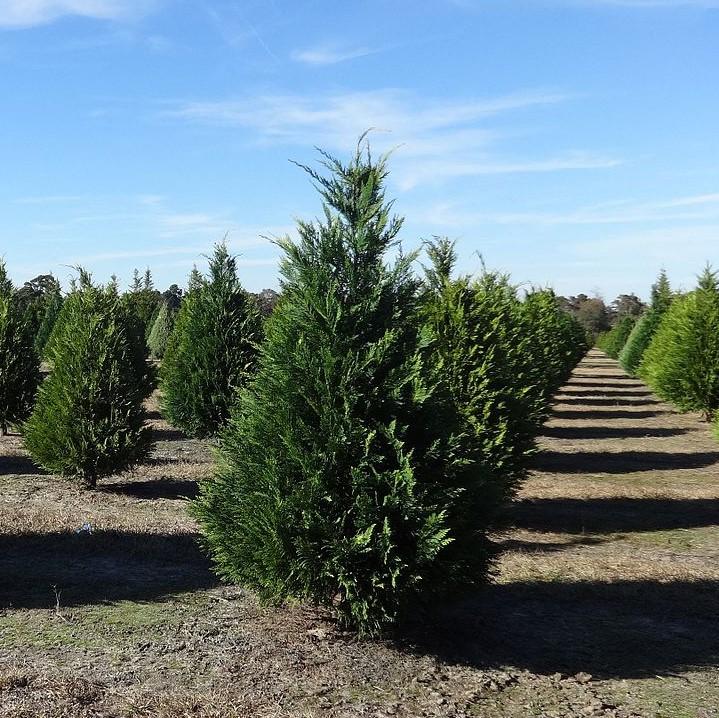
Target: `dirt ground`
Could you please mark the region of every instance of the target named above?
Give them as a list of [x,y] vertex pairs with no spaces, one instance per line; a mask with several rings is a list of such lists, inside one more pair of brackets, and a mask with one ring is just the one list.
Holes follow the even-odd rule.
[[212,455],[207,443],[185,439],[150,412],[160,440],[151,460],[135,473],[108,479],[93,493],[34,469],[16,435],[0,439],[0,716],[43,718],[270,716],[276,717],[403,716],[580,718],[588,716],[686,718],[719,717],[719,445],[697,415],[678,415],[596,350],[588,355],[556,398],[553,415],[545,427],[531,476],[495,537],[504,550],[493,586],[450,607],[402,640],[365,642],[337,631],[320,612],[300,606],[262,608],[249,592],[218,584],[196,542],[196,527],[186,512],[186,500],[196,494],[196,480],[211,473]]

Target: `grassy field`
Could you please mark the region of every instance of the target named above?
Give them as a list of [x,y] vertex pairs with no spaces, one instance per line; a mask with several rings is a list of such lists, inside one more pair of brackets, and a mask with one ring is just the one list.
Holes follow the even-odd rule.
[[[33,468],[17,435],[0,439],[0,717],[181,716],[452,716],[577,718],[581,716],[709,718],[719,714],[719,446],[697,416],[676,414],[599,352],[591,352],[558,395],[531,476],[495,537],[504,550],[493,586],[452,606],[399,641],[363,642],[337,631],[324,615],[304,606],[261,607],[249,592],[218,584],[196,542],[196,527],[186,512],[186,500],[196,494],[196,480],[211,473],[212,455],[206,443],[186,439],[166,425],[150,406],[159,441],[151,461],[133,474],[107,479],[96,492],[86,492]],[[92,532],[77,530],[89,522]]]

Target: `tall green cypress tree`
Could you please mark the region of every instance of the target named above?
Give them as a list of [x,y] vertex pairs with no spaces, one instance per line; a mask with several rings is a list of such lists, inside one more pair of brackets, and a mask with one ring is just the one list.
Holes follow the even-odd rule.
[[418,283],[411,271],[414,255],[400,257],[390,266],[385,256],[396,247],[402,220],[392,216],[383,188],[387,172],[384,158],[375,160],[360,147],[347,165],[325,154],[326,176],[307,168],[323,198],[323,220],[298,223],[299,241],[281,240],[282,299],[268,321],[257,377],[244,392],[222,437],[219,467],[213,480],[204,482],[195,508],[209,549],[221,577],[254,587],[268,601],[292,596],[312,600],[333,609],[342,623],[370,634],[394,622],[419,599],[460,584],[480,583],[486,578],[488,559],[486,525],[480,520],[482,475],[471,446],[460,444],[461,421],[443,388],[434,386],[421,357],[425,344],[420,325]]
[[164,301],[154,322],[148,338],[148,344],[151,355],[154,359],[162,359],[165,353],[169,339],[174,325],[177,312],[169,306],[168,302]]
[[629,375],[636,376],[645,353],[662,321],[663,317],[671,305],[673,296],[666,273],[663,268],[651,290],[651,301],[650,308],[639,318],[629,335],[618,357],[621,366]]
[[661,396],[686,411],[700,411],[710,420],[719,408],[719,285],[716,274],[708,266],[699,279],[697,288],[685,296],[678,298],[671,304],[644,355],[639,368],[639,375]]
[[93,285],[88,274],[82,271],[79,285],[66,301],[62,311],[62,322],[54,333],[49,359],[54,369],[40,388],[35,408],[24,428],[26,446],[36,463],[54,473],[79,478],[92,488],[99,477],[124,470],[143,459],[151,447],[151,429],[145,428],[143,402],[153,388],[154,376],[148,362],[141,324],[113,286],[101,287]]
[[34,328],[28,319],[25,310],[18,302],[11,282],[7,275],[4,262],[0,258],[0,435],[5,435],[10,427],[18,424],[26,419],[30,411],[39,380],[39,359],[34,347]]
[[254,371],[258,344],[262,335],[261,317],[254,298],[244,290],[237,275],[236,258],[230,255],[225,244],[218,244],[210,261],[210,276],[203,282],[194,274],[191,289],[183,301],[167,345],[161,371],[161,408],[168,421],[192,436],[203,437],[215,435],[227,421],[238,391],[248,380]]

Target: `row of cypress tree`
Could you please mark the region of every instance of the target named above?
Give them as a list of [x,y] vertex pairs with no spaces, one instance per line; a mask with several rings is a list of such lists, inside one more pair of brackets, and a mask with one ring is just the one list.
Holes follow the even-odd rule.
[[[386,158],[374,158],[360,145],[347,165],[324,154],[325,174],[306,167],[323,197],[323,220],[298,223],[299,240],[280,239],[282,298],[263,328],[256,300],[240,286],[236,264],[224,245],[217,246],[207,278],[196,273],[174,322],[167,320],[160,380],[162,410],[170,422],[194,436],[217,436],[218,464],[214,478],[204,481],[193,511],[201,525],[204,543],[222,577],[256,588],[265,599],[306,598],[331,608],[344,624],[367,634],[401,621],[412,607],[438,594],[485,582],[493,558],[488,532],[499,507],[512,495],[523,476],[550,399],[587,348],[583,328],[562,309],[551,290],[532,290],[522,299],[507,276],[485,271],[479,278],[453,277],[455,252],[451,243],[440,239],[427,245],[430,264],[421,278],[412,270],[418,253],[403,254],[397,240],[402,224],[385,198]],[[156,380],[145,340],[146,326],[113,284],[101,287],[82,271],[77,286],[67,299],[48,344],[51,374],[39,390],[33,413],[23,427],[26,445],[36,461],[52,472],[78,476],[92,486],[99,477],[141,462],[152,444],[141,409]]]
[[640,377],[649,384],[658,395],[675,404],[681,411],[699,411],[709,420],[715,418],[719,409],[719,284],[716,273],[707,267],[701,275],[694,290],[674,297],[666,311],[643,357],[638,370]]
[[610,356],[619,357],[620,363],[627,372],[642,379],[661,397],[673,403],[682,411],[699,411],[709,420],[714,419],[719,411],[719,283],[716,273],[708,266],[700,276],[694,290],[682,293],[673,293],[664,270],[652,288],[652,300],[648,311],[638,319],[627,336],[623,348],[619,345],[627,327],[619,324],[612,330],[598,339],[598,346]]

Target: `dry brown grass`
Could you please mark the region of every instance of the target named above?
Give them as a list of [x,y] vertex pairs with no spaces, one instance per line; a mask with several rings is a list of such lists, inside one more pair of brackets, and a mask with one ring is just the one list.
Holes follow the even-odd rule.
[[[706,717],[719,715],[719,634],[716,621],[719,591],[719,448],[698,416],[677,414],[656,400],[641,383],[623,376],[614,362],[592,352],[557,398],[554,414],[546,426],[535,468],[495,538],[503,552],[494,585],[423,622],[401,641],[364,643],[336,631],[323,614],[301,607],[267,608],[239,589],[219,586],[196,543],[197,528],[186,512],[186,499],[196,494],[196,480],[211,473],[212,455],[207,443],[188,440],[162,422],[153,403],[148,409],[160,440],[150,462],[133,473],[108,479],[93,493],[34,469],[16,435],[0,440],[0,716],[43,718],[137,717],[185,718],[364,716],[483,716],[487,718],[610,716]],[[91,535],[74,533],[86,521],[94,527]]]

